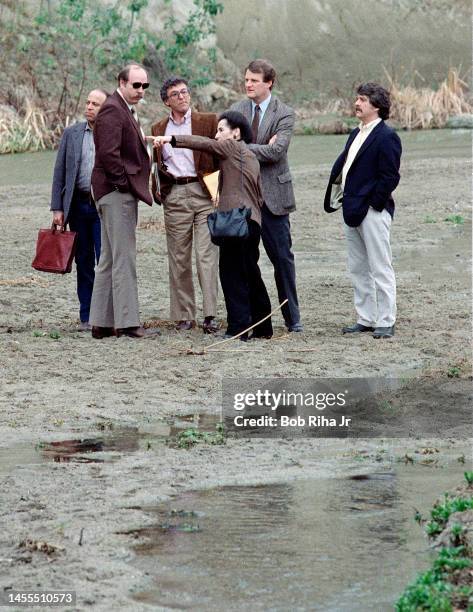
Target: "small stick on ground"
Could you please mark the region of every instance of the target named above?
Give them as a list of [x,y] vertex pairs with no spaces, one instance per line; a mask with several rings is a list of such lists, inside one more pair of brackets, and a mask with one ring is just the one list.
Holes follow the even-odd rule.
[[274,313],[281,309],[288,300],[286,299],[282,302],[273,310],[267,315],[260,320],[254,323],[236,335],[231,337],[224,340],[220,340],[204,348],[200,351],[195,351],[191,349],[187,349],[187,355],[204,355],[208,352],[212,353],[218,351],[213,351],[214,346],[220,346],[227,343],[237,339],[242,336],[267,319],[273,316]]

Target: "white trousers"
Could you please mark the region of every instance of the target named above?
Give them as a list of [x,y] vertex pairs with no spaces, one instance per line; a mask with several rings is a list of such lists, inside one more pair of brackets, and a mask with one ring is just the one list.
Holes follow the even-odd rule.
[[354,304],[358,317],[357,322],[363,325],[373,327],[390,327],[395,324],[396,314],[396,284],[394,271],[392,265],[392,255],[390,243],[390,230],[392,218],[386,210],[379,212],[370,207],[366,216],[359,227],[351,227],[345,224],[345,232],[348,250],[348,267],[354,287]]

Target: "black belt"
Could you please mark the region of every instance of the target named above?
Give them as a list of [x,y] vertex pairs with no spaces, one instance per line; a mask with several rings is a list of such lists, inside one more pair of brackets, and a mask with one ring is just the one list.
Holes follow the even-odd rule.
[[82,199],[91,199],[91,192],[89,191],[81,190],[76,188],[74,191],[74,195]]
[[173,183],[175,184],[182,185],[192,183],[200,181],[199,180],[197,176],[193,177],[180,177],[174,178],[173,176]]

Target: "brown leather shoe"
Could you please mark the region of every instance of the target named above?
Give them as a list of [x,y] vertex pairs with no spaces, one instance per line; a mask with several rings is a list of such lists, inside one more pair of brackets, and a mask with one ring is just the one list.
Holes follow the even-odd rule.
[[194,328],[196,324],[195,321],[187,320],[182,320],[177,323],[177,324],[175,328],[177,331],[186,331],[190,330]]
[[219,329],[219,326],[217,320],[212,316],[208,316],[204,319],[202,326],[204,334],[212,334],[216,333]]
[[92,326],[91,333],[93,338],[97,339],[101,339],[114,336],[116,335],[116,333],[113,327],[104,327]]
[[158,329],[146,329],[141,326],[137,327],[132,327],[117,329],[116,332],[117,337],[122,337],[124,336],[137,339],[153,337],[161,334]]

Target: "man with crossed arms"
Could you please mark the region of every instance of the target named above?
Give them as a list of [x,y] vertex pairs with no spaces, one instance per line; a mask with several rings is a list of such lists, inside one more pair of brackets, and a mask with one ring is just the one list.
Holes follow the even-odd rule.
[[287,299],[287,303],[281,309],[288,332],[302,332],[296,285],[296,275],[290,228],[289,213],[294,211],[296,207],[291,175],[288,164],[287,153],[294,126],[294,110],[280,101],[272,92],[276,74],[274,67],[265,59],[251,61],[245,72],[245,88],[248,99],[234,104],[231,109],[242,113],[247,119],[252,127],[253,135],[253,144],[248,145],[260,163],[264,202],[262,209],[262,239],[265,250],[274,267],[274,274],[280,303]]

